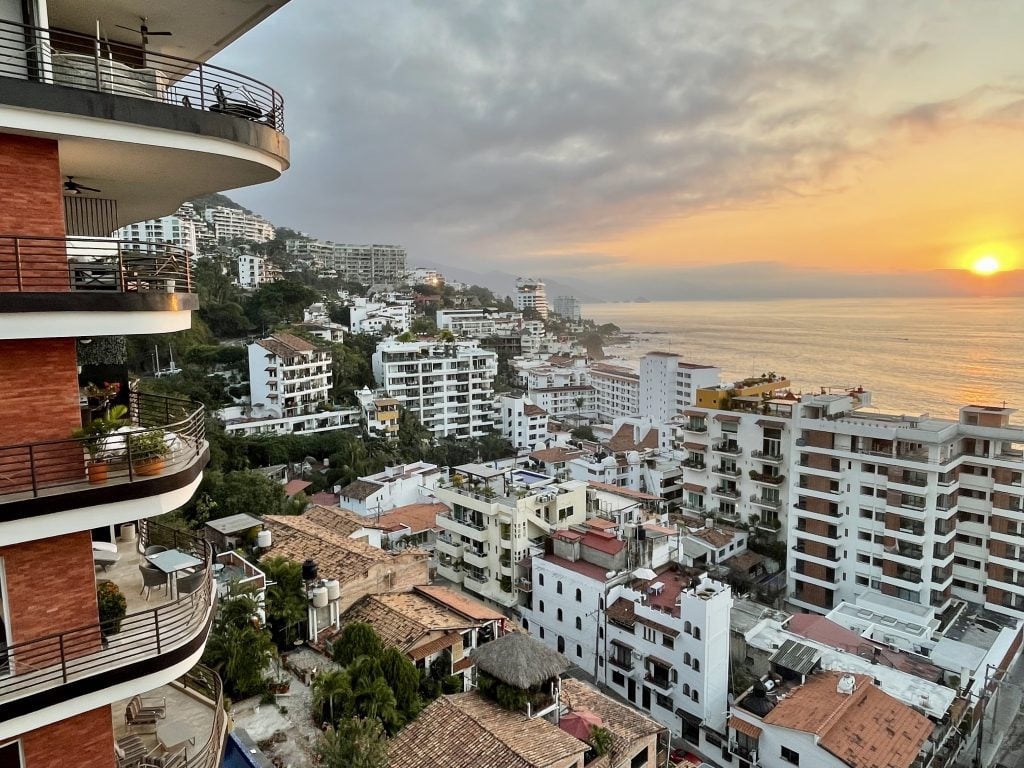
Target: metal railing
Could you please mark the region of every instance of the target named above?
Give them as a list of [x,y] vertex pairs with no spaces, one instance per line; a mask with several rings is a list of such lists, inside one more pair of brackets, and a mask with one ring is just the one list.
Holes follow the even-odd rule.
[[152,101],[187,109],[204,110],[241,118],[284,132],[284,105],[281,95],[269,86],[253,78],[219,67],[123,43],[68,31],[28,26],[7,20],[0,20],[0,77],[22,79]]
[[[203,407],[187,400],[133,392],[129,398],[130,433],[114,433],[102,438],[83,437],[16,445],[0,446],[0,503],[84,490],[101,484],[129,483],[175,472],[194,463],[205,449],[205,413]],[[162,441],[165,453],[155,452],[151,444]],[[103,469],[103,480],[97,479],[96,467]],[[162,461],[162,468],[152,463]]]
[[[208,700],[213,711],[209,737],[203,744],[185,751],[184,762],[178,764],[182,768],[219,768],[221,760],[227,723],[223,697],[223,688],[219,676],[211,669],[199,664],[172,684]],[[139,764],[139,768],[165,768],[166,763],[144,760]]]
[[136,293],[150,292],[165,293],[193,293],[189,250],[170,244],[106,238],[71,237],[48,237],[25,235],[1,235],[0,240],[0,292],[33,292],[66,291]]
[[148,521],[142,521],[140,547],[161,544],[187,552],[202,561],[205,575],[199,588],[194,592],[153,608],[126,615],[117,626],[97,621],[80,627],[9,645],[0,656],[6,668],[6,676],[0,678],[0,703],[9,701],[90,677],[107,674],[113,669],[156,657],[186,643],[202,631],[213,604],[212,573],[212,550],[204,540],[187,532],[174,530]]

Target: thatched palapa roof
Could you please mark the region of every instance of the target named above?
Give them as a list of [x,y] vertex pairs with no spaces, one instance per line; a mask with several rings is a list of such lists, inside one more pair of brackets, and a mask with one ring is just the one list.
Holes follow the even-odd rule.
[[478,669],[507,684],[523,689],[528,689],[558,676],[570,667],[570,660],[525,633],[511,633],[487,643],[472,651],[471,656]]

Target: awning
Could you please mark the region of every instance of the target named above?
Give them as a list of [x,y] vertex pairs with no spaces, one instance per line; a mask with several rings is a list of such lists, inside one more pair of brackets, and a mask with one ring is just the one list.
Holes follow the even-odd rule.
[[693,492],[702,493],[706,493],[706,486],[694,483],[684,483],[683,488],[684,490]]
[[736,415],[726,414],[719,414],[714,417],[716,422],[741,422],[741,417]]
[[671,663],[660,658],[652,655],[647,655],[647,661],[652,662],[667,668],[671,669],[673,665]]
[[699,443],[691,442],[684,442],[682,446],[688,450],[695,451],[707,451],[707,445]]
[[786,423],[762,419],[756,422],[757,425],[766,428],[785,429]]
[[703,722],[701,718],[686,711],[681,708],[677,708],[674,713],[685,721],[696,727],[700,727]]
[[735,716],[731,716],[728,721],[728,725],[736,731],[754,739],[758,739],[763,732],[762,729],[742,719]]
[[683,410],[682,414],[689,417],[695,417],[704,418],[708,415],[706,412],[694,410]]

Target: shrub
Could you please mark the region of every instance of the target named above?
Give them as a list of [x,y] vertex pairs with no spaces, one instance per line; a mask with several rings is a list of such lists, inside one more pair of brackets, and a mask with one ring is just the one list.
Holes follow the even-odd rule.
[[127,613],[127,602],[125,597],[120,591],[117,585],[112,582],[104,582],[97,590],[98,614],[102,633],[105,638],[120,631],[121,622]]

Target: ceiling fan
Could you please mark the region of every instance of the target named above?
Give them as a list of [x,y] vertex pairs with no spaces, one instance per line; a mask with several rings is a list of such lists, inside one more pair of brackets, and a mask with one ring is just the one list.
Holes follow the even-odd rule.
[[73,176],[68,176],[66,181],[63,185],[64,192],[67,194],[79,195],[85,192],[94,192],[99,193],[101,190],[75,182]]
[[128,27],[121,25],[115,25],[118,27],[125,30],[134,32],[141,35],[142,43],[142,47],[145,48],[149,41],[149,37],[154,36],[171,36],[173,33],[169,31],[150,31],[148,27],[146,17],[140,17],[141,21],[141,25],[137,28],[133,27]]

